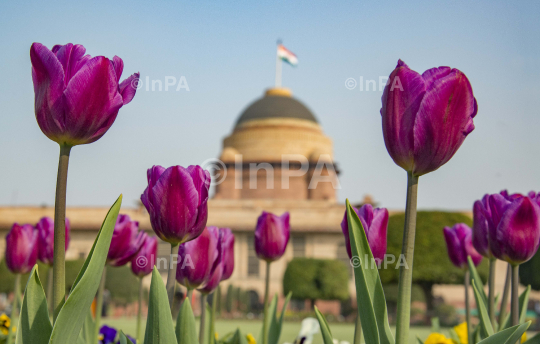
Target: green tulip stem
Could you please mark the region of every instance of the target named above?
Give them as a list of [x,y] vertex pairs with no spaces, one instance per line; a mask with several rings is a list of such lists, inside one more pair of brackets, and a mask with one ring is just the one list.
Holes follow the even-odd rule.
[[99,337],[99,333],[101,325],[101,321],[103,306],[103,297],[105,288],[106,280],[106,274],[107,266],[104,266],[102,276],[98,291],[96,303],[95,323],[94,334],[94,342],[100,344]]
[[200,321],[199,340],[199,344],[204,344],[205,325],[206,319],[206,303],[207,295],[202,293],[200,295],[201,310]]
[[210,317],[209,339],[209,343],[211,344],[215,344],[215,319],[217,307],[218,299],[217,301],[218,296],[217,289],[213,292],[212,297],[212,305]]
[[402,252],[405,264],[400,266],[398,290],[397,312],[396,335],[396,344],[406,344],[409,340],[410,314],[411,302],[411,295],[413,268],[414,245],[415,239],[416,224],[418,176],[414,176],[412,172],[408,172],[407,193],[405,215],[405,221],[403,237]]
[[266,264],[265,297],[264,295],[264,308],[263,329],[263,333],[262,344],[268,344],[268,332],[269,330],[268,325],[269,321],[268,308],[269,290],[270,278],[270,264],[272,263],[267,261]]
[[10,325],[8,333],[8,337],[7,344],[9,344],[13,343],[14,338],[15,334],[14,333],[13,328],[16,323],[16,320],[18,320],[18,309],[19,307],[18,302],[21,295],[21,274],[16,274],[14,286],[14,298],[12,306],[12,310],[11,314]]
[[188,289],[187,294],[187,298],[189,298],[190,302],[192,301],[193,289]]
[[512,278],[511,301],[511,326],[519,325],[519,294],[518,290],[519,284],[519,265],[512,265]]
[[69,159],[71,146],[64,145],[60,145],[60,152],[57,178],[55,203],[54,226],[54,243],[53,266],[53,297],[52,306],[54,310],[53,315],[53,321],[55,321],[65,301],[65,229],[66,207],[66,199],[67,183]]
[[354,340],[354,344],[360,344],[361,342],[362,330],[360,316],[358,310],[357,312],[355,325]]
[[492,257],[489,261],[489,269],[488,292],[488,311],[489,317],[493,327],[497,326],[496,325],[495,312],[495,275],[496,259]]
[[138,304],[137,325],[137,343],[142,343],[142,315],[143,299],[144,295],[143,284],[143,278],[139,276],[139,289]]
[[53,268],[49,266],[47,273],[47,294],[46,296],[48,305],[49,315],[52,315],[54,311],[52,307],[53,303]]
[[499,321],[499,325],[503,326],[502,325],[507,316],[507,312],[508,300],[510,292],[511,281],[512,277],[511,266],[512,265],[508,264],[507,269],[506,279],[501,302],[500,309]]
[[170,261],[166,288],[170,307],[172,313],[172,307],[173,307],[176,285],[177,260],[172,258],[178,255],[179,244],[171,244],[171,248]]
[[470,273],[468,269],[465,273],[464,280],[465,303],[466,316],[467,332],[468,343],[473,343],[471,327],[471,321],[470,300],[469,296],[470,286]]

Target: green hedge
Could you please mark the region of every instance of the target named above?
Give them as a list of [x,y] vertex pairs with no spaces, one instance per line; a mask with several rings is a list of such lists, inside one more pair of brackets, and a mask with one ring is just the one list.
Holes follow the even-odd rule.
[[346,300],[349,296],[348,284],[349,280],[349,276],[347,267],[343,262],[336,260],[328,260],[308,258],[294,258],[288,265],[283,278],[283,290],[285,295],[292,291],[292,298],[299,300],[315,300],[319,299],[326,300]]

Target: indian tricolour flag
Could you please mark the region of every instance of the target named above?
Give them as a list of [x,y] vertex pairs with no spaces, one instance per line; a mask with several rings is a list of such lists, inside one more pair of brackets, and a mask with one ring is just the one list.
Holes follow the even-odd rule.
[[281,44],[279,44],[277,50],[277,54],[280,59],[288,63],[293,66],[296,66],[298,63],[298,59],[296,55],[287,49]]

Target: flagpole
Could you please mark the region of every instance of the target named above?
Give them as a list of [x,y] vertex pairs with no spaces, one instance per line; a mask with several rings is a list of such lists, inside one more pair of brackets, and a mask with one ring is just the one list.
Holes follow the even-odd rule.
[[[280,58],[278,53],[278,49],[276,49],[276,67],[275,84],[275,88],[279,88],[281,87],[282,67],[282,63],[281,58]],[[278,40],[278,48],[280,43]]]

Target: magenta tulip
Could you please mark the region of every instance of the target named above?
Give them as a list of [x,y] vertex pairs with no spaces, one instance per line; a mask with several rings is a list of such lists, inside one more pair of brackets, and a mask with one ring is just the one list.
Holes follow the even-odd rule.
[[210,174],[199,166],[190,166],[186,169],[180,166],[173,166],[166,169],[160,166],[154,166],[147,171],[148,185],[141,197],[142,202],[148,211],[153,229],[160,239],[175,245],[183,243],[197,238],[205,228],[208,214],[207,209],[208,191],[210,184]]
[[397,165],[416,176],[420,176],[438,169],[452,158],[467,136],[474,128],[473,119],[477,112],[477,104],[473,94],[472,88],[466,76],[461,71],[447,67],[432,68],[426,71],[421,75],[410,69],[403,61],[399,60],[397,66],[390,75],[382,97],[382,107],[381,111],[383,132],[386,148],[392,158]]
[[480,200],[475,201],[473,208],[473,217],[472,240],[473,245],[477,252],[483,256],[490,259],[494,257],[490,251],[489,244],[490,224],[492,223],[491,216],[491,211],[489,205],[489,195],[487,194]]
[[285,252],[290,236],[290,226],[289,222],[290,218],[288,211],[280,216],[279,216],[263,211],[258,219],[255,231],[254,240],[254,245],[256,253],[259,258],[268,262],[272,262],[281,258]]
[[5,257],[7,266],[10,271],[17,274],[24,274],[30,272],[36,263],[37,260],[38,248],[37,242],[38,236],[37,232],[32,225],[28,224],[20,225],[15,222],[6,237],[6,246]]
[[[353,207],[361,222],[367,237],[369,245],[375,260],[379,263],[383,260],[387,249],[387,232],[389,216],[388,210],[385,208],[373,208],[371,204],[365,204],[359,209]],[[352,258],[352,253],[350,245],[348,221],[347,218],[347,213],[346,210],[341,225],[343,234],[344,234],[347,252],[351,260]]]
[[120,108],[130,102],[135,95],[139,77],[139,73],[134,74],[120,83],[120,78],[123,71],[123,60],[116,56],[111,60],[102,56],[93,57],[85,55],[86,49],[81,45],[77,44],[55,45],[51,50],[39,43],[33,43],[30,50],[35,97],[35,112],[37,121],[43,133],[50,139],[62,145],[70,146],[91,143],[102,137],[113,124]]
[[141,248],[148,235],[143,231],[139,231],[139,223],[136,221],[131,221],[128,215],[119,214],[117,219],[107,257],[107,262],[109,265],[118,267],[124,265],[128,262],[131,261]]
[[179,246],[177,270],[176,271],[176,280],[182,285],[189,289],[203,288],[218,267],[221,259],[221,251],[220,230],[216,227],[210,226],[204,228],[201,234],[195,239],[187,242]]
[[[36,224],[36,228],[38,236],[37,244],[38,248],[38,259],[42,262],[50,266],[54,265],[53,264],[54,244],[54,221],[49,217],[44,217]],[[65,250],[67,251],[69,245],[70,239],[70,226],[69,219],[66,218],[65,225]]]
[[131,269],[133,273],[137,276],[141,278],[151,273],[155,264],[157,256],[158,242],[157,237],[146,236],[146,238],[143,244],[137,254],[132,258],[131,265]]
[[490,249],[494,257],[505,261],[513,265],[518,265],[531,259],[538,249],[540,242],[540,206],[533,200],[529,197],[520,197],[510,200],[499,194],[494,194],[489,197],[489,202],[492,218],[494,232],[490,232]]
[[198,289],[202,294],[210,294],[219,286],[220,282],[230,278],[234,269],[234,236],[229,228],[219,228],[219,236],[221,243],[221,255],[217,260],[217,264],[212,273],[204,285],[205,286]]
[[234,268],[235,264],[234,257],[234,244],[235,240],[234,236],[232,232],[229,228],[219,228],[222,233],[222,251],[223,273],[221,279],[221,281],[229,279],[232,275]]
[[444,227],[443,231],[447,246],[448,252],[450,259],[454,265],[460,268],[467,269],[468,267],[468,261],[467,257],[470,256],[475,266],[479,265],[483,257],[477,252],[472,243],[472,231],[470,227],[463,223],[458,223],[451,228],[449,227]]

